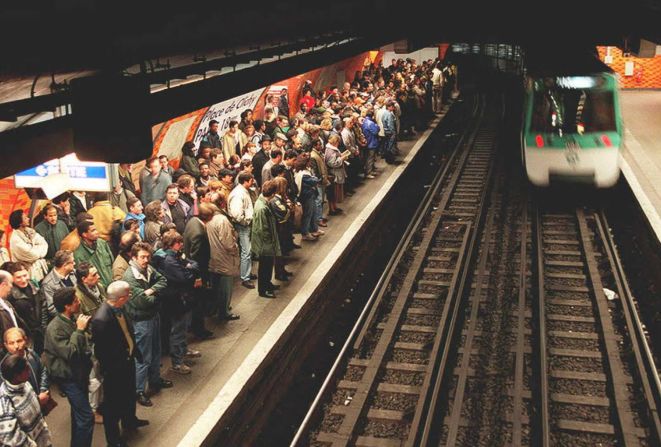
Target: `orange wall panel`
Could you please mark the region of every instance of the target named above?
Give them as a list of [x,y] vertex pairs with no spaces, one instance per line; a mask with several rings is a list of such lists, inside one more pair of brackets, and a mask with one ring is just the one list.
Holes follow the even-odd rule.
[[[612,57],[612,63],[607,64],[619,75],[620,88],[627,89],[645,88],[654,89],[661,88],[661,56],[656,56],[652,58],[639,58],[631,56],[625,57],[622,50],[616,47],[597,47],[600,59],[605,62],[608,49],[610,49],[610,54]],[[633,75],[629,76],[625,76],[625,66],[627,62],[633,63]]]

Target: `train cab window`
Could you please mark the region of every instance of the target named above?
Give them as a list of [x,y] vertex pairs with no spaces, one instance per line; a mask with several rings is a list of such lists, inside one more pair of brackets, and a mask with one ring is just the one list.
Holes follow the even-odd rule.
[[545,133],[558,132],[561,128],[563,133],[584,133],[602,131],[616,131],[616,125],[613,92],[608,90],[561,88],[556,85],[549,87],[547,83],[544,87],[535,89],[533,100],[533,113],[531,119],[531,131]]

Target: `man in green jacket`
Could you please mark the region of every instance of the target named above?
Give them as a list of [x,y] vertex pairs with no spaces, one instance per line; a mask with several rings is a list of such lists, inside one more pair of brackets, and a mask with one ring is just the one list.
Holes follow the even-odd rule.
[[43,213],[45,219],[35,226],[35,231],[44,237],[48,245],[48,250],[45,259],[50,261],[60,248],[61,241],[68,235],[69,230],[66,224],[62,221],[58,219],[58,210],[54,205],[50,204],[45,207]]
[[173,386],[172,382],[164,379],[160,375],[161,350],[160,327],[160,318],[158,312],[160,305],[160,294],[167,286],[167,280],[149,264],[152,253],[150,244],[139,242],[134,244],[131,250],[131,260],[123,278],[131,287],[131,297],[126,306],[127,312],[133,321],[136,344],[141,354],[141,359],[136,358],[136,394],[137,402],[144,406],[153,406],[152,402],[145,393],[146,383],[148,379],[150,392],[154,394],[164,388],[169,388]]
[[45,356],[51,378],[66,395],[71,407],[71,422],[72,426],[71,441],[71,446],[91,446],[94,426],[94,417],[88,400],[88,386],[91,367],[91,352],[85,333],[90,316],[80,315],[75,319],[75,315],[79,313],[80,305],[73,287],[64,287],[56,291],[53,297],[53,302],[58,314],[49,324],[46,330],[45,341]]
[[83,221],[77,224],[77,231],[81,239],[81,245],[74,251],[74,256],[76,264],[80,264],[87,261],[96,267],[100,278],[101,285],[105,288],[112,282],[112,267],[114,258],[107,242],[99,237],[99,234],[93,222],[87,221]]
[[262,192],[255,204],[252,223],[251,244],[252,252],[259,257],[258,276],[258,290],[259,296],[266,298],[275,298],[274,292],[275,288],[271,281],[273,273],[274,261],[275,256],[281,256],[281,252],[277,232],[275,218],[268,204],[268,200],[272,198],[276,191],[276,184],[271,181],[265,181],[262,187]]

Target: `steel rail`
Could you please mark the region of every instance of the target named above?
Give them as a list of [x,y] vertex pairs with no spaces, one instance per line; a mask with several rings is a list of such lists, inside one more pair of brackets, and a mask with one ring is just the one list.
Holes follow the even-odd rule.
[[635,306],[633,295],[629,286],[623,266],[618,254],[617,248],[613,237],[609,231],[608,221],[604,210],[600,210],[596,216],[596,223],[597,231],[602,241],[605,253],[608,258],[620,301],[637,366],[637,371],[644,393],[646,400],[648,415],[651,421],[652,434],[654,435],[657,445],[661,445],[661,422],[658,411],[661,400],[661,384],[652,352],[646,338],[644,329]]
[[640,442],[636,430],[633,413],[630,403],[625,370],[619,353],[617,337],[608,307],[608,302],[604,292],[592,240],[585,213],[582,208],[577,208],[576,215],[580,234],[581,244],[587,268],[588,280],[591,284],[599,321],[598,327],[601,329],[603,342],[610,372],[610,381],[611,391],[615,401],[616,417],[619,430],[625,446],[639,446]]
[[437,333],[430,369],[425,378],[427,392],[421,393],[424,401],[418,404],[406,446],[428,445],[436,435],[437,426],[435,415],[439,408],[440,391],[445,384],[444,379],[452,348],[452,342],[457,322],[460,305],[466,289],[471,266],[477,253],[479,235],[485,219],[486,197],[493,178],[493,164],[491,162],[485,180],[485,187],[482,191],[480,206],[475,217],[471,237],[467,251],[469,255],[463,259],[463,265],[459,266],[461,275],[456,294],[447,298],[444,307],[443,315],[440,325],[442,330]]
[[[434,178],[430,187],[415,212],[394,252],[378,281],[375,287],[332,366],[314,400],[291,443],[291,447],[307,445],[310,427],[316,416],[321,410],[322,404],[327,396],[332,391],[331,386],[347,360],[347,354],[351,350],[355,340],[364,338],[366,328],[373,319],[375,314],[398,265],[413,237],[425,218],[444,181],[448,176],[453,164],[459,154],[465,138],[469,132],[465,132],[457,143],[443,169],[439,170]],[[472,112],[474,116],[479,111],[479,105],[476,101]]]
[[[432,204],[433,200],[439,193],[444,181],[450,176],[451,172],[461,153],[460,148],[465,145],[464,141],[472,131],[467,130],[461,137],[447,162],[444,167],[437,175],[432,182],[431,186],[418,209],[421,213],[412,222],[412,226],[407,227],[406,237],[402,241],[402,251],[395,251],[396,255],[394,262],[395,267],[399,263],[406,252],[406,248],[413,237],[415,229],[420,226],[423,220],[427,216],[426,212]],[[363,325],[353,345],[353,349],[357,351],[363,343],[369,329],[369,325]],[[477,118],[480,108],[480,101],[475,97],[472,112],[473,118]],[[378,309],[378,306],[373,306],[366,320],[372,322]],[[388,274],[385,280],[385,286],[389,283],[395,273],[393,268]],[[385,294],[385,289],[381,291],[381,295]],[[411,232],[407,233],[410,228]]]
[[420,271],[427,256],[427,252],[434,239],[443,215],[442,211],[449,201],[448,192],[453,190],[470,151],[466,150],[460,155],[459,164],[456,168],[437,211],[433,216],[432,221],[428,224],[427,229],[402,284],[389,315],[388,321],[384,327],[352,400],[350,409],[343,419],[339,428],[333,437],[333,446],[346,446],[351,442],[355,434],[357,423],[366,412],[368,398],[374,392],[377,376],[392,344],[393,338],[399,326],[411,293],[415,284]]
[[545,304],[546,300],[544,270],[543,240],[541,214],[539,209],[536,205],[534,209],[533,232],[533,249],[535,253],[533,269],[533,273],[536,277],[537,300],[533,300],[537,307],[537,333],[538,357],[537,372],[534,376],[539,381],[536,385],[538,407],[535,430],[532,431],[540,437],[532,440],[534,444],[544,447],[550,447],[550,419],[549,398],[548,367],[546,329],[546,315]]
[[468,378],[468,371],[470,364],[471,356],[477,323],[481,297],[484,284],[484,278],[490,274],[487,265],[491,249],[490,245],[493,239],[493,229],[496,211],[493,207],[487,212],[487,219],[484,231],[485,236],[482,242],[482,248],[478,262],[477,271],[474,277],[475,287],[474,298],[471,310],[464,348],[464,354],[459,369],[459,374],[455,391],[455,396],[450,413],[449,430],[446,443],[447,446],[455,446],[457,442],[457,438],[460,426],[460,422]]
[[521,416],[523,407],[524,376],[525,358],[524,347],[525,349],[525,312],[527,277],[527,250],[528,228],[528,202],[526,197],[522,212],[520,238],[520,258],[519,289],[517,307],[517,328],[516,351],[514,378],[513,414],[512,437],[512,444],[515,446],[521,445],[522,433],[522,420]]

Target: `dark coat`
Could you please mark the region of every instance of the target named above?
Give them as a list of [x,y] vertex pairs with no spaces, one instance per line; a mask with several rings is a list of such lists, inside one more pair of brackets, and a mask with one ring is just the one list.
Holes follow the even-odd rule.
[[133,353],[129,355],[129,347],[128,343],[116,317],[115,316],[111,307],[107,302],[104,302],[95,313],[91,321],[92,339],[94,346],[95,357],[98,359],[103,374],[107,375],[119,372],[118,369],[128,361],[132,361],[134,357],[139,357],[140,353],[135,340],[133,325],[131,320],[124,309],[119,310],[123,313],[129,332],[133,341]]
[[55,380],[62,380],[73,381],[87,388],[89,380],[89,374],[92,368],[91,353],[85,333],[77,329],[76,323],[62,314],[58,314],[49,324],[46,330],[45,343],[45,353],[46,363],[51,376]]
[[253,253],[257,256],[281,256],[281,252],[276,225],[276,221],[267,201],[261,194],[255,205],[251,231],[251,248]]
[[[2,307],[0,307],[0,333],[4,334],[6,330],[14,326],[12,319],[8,311],[7,311]],[[25,322],[20,316],[20,315],[9,301],[5,300],[5,303],[13,310],[18,326],[24,330],[29,337],[31,336],[31,332],[29,328]]]
[[166,314],[179,316],[192,308],[193,302],[193,286],[195,279],[200,277],[199,266],[195,261],[184,259],[172,250],[165,250],[159,249],[152,258],[152,266],[167,279],[167,288],[162,291],[161,296],[161,303]]
[[207,272],[210,256],[210,248],[209,241],[205,225],[199,218],[193,217],[187,224],[183,234],[184,242],[184,252],[187,258],[195,261],[198,263],[200,270],[203,274]]
[[34,338],[39,337],[39,344],[40,350],[43,345],[43,335],[41,314],[42,310],[42,296],[39,292],[38,288],[30,282],[27,287],[32,291],[31,295],[20,289],[16,286],[12,287],[8,300],[14,308],[29,330],[35,343],[38,341]]
[[258,185],[262,186],[262,171],[263,167],[267,162],[269,160],[269,156],[261,149],[257,152],[256,152],[252,159],[253,170],[253,174]]
[[80,199],[71,193],[69,201],[70,201],[70,214],[75,223],[76,216],[80,213],[85,212],[92,208],[92,203],[88,196],[85,197],[86,207],[84,207]]

